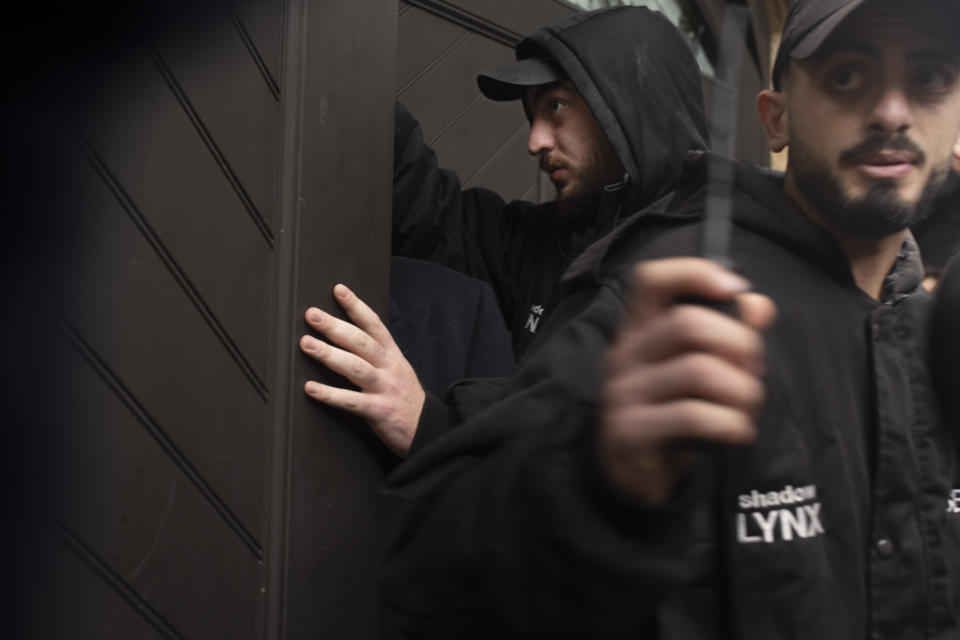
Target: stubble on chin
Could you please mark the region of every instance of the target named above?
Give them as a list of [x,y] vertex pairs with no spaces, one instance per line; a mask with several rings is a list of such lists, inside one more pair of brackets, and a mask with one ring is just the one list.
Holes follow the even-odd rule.
[[932,170],[920,195],[913,201],[906,200],[899,193],[899,183],[895,181],[873,181],[860,194],[854,195],[845,190],[840,178],[826,159],[818,156],[801,143],[793,142],[790,152],[790,170],[795,188],[823,220],[827,224],[838,232],[856,237],[879,238],[896,233],[921,221],[927,214],[947,175],[950,166],[937,167]]

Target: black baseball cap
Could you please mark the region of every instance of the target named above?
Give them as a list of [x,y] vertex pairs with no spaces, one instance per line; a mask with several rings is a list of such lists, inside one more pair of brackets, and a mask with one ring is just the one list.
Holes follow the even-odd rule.
[[[772,72],[774,90],[780,91],[780,78],[790,59],[802,60],[813,55],[843,21],[855,10],[870,0],[792,0],[785,20],[781,42]],[[957,21],[960,16],[960,0],[940,0],[936,2],[938,10],[950,12],[950,16],[944,16],[945,20]]]
[[563,79],[567,77],[562,69],[552,58],[544,57],[529,57],[478,75],[477,84],[481,92],[488,98],[495,101],[509,101],[522,98],[530,87],[552,83]]
[[790,6],[785,20],[781,42],[772,72],[774,90],[780,91],[780,76],[788,64],[790,59],[801,60],[813,55],[840,23],[867,0],[793,0]]

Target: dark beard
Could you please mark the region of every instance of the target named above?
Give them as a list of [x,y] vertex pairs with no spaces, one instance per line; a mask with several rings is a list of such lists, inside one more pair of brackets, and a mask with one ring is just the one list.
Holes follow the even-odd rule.
[[[919,222],[928,214],[949,171],[948,166],[938,167],[932,171],[919,199],[913,203],[906,202],[898,194],[893,182],[879,182],[871,186],[862,197],[854,199],[845,194],[836,176],[826,168],[826,164],[801,143],[795,141],[791,144],[790,161],[794,182],[798,190],[833,229],[847,235],[871,238],[877,238],[893,234]],[[908,140],[873,137],[840,155],[842,160],[882,149],[910,150],[922,158],[923,153]]]
[[[580,186],[566,196],[560,197],[560,188],[557,188],[557,198],[549,205],[551,213],[556,216],[557,222],[581,224],[595,221],[598,215],[604,189],[609,185],[619,182],[624,179],[625,171],[615,151],[605,137],[594,141],[589,153],[587,162],[582,171]],[[541,170],[549,174],[552,168],[545,154],[540,161]]]
[[561,224],[585,224],[596,220],[602,200],[602,187],[586,192],[577,191],[564,198],[548,202],[543,204],[551,218]]

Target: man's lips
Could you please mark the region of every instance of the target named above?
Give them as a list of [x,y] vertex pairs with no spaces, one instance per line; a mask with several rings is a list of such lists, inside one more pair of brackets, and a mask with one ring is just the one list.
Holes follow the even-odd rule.
[[568,170],[563,165],[547,165],[541,164],[541,170],[548,174],[552,182],[563,181],[567,179],[569,174]]
[[850,158],[848,162],[860,173],[866,177],[873,179],[896,179],[905,177],[911,173],[917,164],[918,156],[910,151],[896,150],[884,150],[862,154]]

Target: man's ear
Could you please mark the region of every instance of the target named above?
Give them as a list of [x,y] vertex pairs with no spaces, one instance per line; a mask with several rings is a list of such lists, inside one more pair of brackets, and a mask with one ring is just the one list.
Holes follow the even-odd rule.
[[761,92],[757,98],[757,108],[761,123],[767,135],[770,150],[776,153],[784,149],[789,143],[789,135],[787,102],[785,93],[767,89]]
[[952,152],[952,168],[955,173],[960,174],[960,135],[958,135],[958,138],[955,142]]

